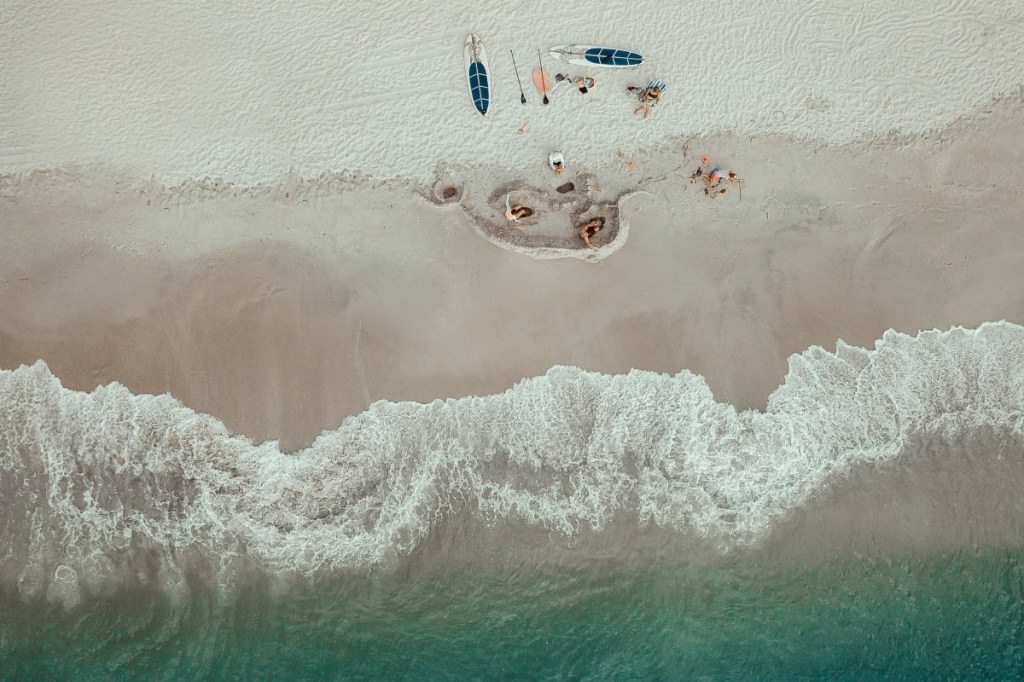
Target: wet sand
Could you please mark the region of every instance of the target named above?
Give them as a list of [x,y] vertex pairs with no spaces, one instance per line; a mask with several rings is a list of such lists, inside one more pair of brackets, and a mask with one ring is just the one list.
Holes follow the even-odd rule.
[[[875,140],[839,147],[771,137],[690,138],[658,151],[630,175],[621,162],[579,171],[607,178],[607,191],[643,190],[620,206],[631,227],[627,244],[599,263],[535,259],[489,244],[458,205],[435,206],[405,183],[286,184],[241,190],[229,186],[168,188],[93,171],[7,176],[0,187],[0,368],[43,359],[67,387],[84,391],[117,380],[136,393],[170,393],[187,405],[222,419],[232,431],[294,449],[378,399],[426,401],[444,397],[494,393],[560,363],[613,374],[637,368],[673,373],[686,369],[704,376],[719,400],[759,409],[785,376],[788,356],[816,344],[833,349],[837,339],[868,347],[889,327],[906,332],[1002,319],[1024,323],[1024,295],[1017,284],[1024,261],[1024,163],[1020,98],[994,104],[990,112],[920,138]],[[712,202],[687,178],[703,152],[739,171],[745,183]],[[466,176],[467,189],[483,196],[505,181],[543,182],[546,168],[506,177]]]

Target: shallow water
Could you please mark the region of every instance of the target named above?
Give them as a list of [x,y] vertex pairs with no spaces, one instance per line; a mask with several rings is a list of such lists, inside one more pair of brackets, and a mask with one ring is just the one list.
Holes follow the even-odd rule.
[[9,596],[4,600],[0,639],[5,677],[23,679],[628,679],[958,679],[1015,679],[1024,673],[1024,553],[1013,551],[837,560],[810,567],[739,561],[700,567],[675,564],[644,570],[599,567],[570,571],[447,572],[413,578],[339,579],[277,595],[267,588],[245,590],[229,600],[203,589],[178,604],[156,594],[123,594],[70,609],[20,604]]
[[0,677],[23,679],[627,679],[1018,678],[1024,670],[1024,327],[999,323],[909,337],[891,332],[871,351],[840,344],[834,354],[816,347],[790,359],[790,372],[762,414],[715,402],[702,378],[685,372],[673,377],[644,372],[612,377],[561,366],[498,395],[430,403],[378,403],[297,454],[283,454],[274,443],[255,445],[167,396],[136,396],[116,384],[87,394],[64,389],[43,363],[0,373]]

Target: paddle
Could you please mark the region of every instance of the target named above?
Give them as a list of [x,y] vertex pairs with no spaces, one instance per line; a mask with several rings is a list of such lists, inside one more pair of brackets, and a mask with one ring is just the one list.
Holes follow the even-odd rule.
[[526,99],[521,85],[521,81],[518,73],[518,69],[516,64],[514,56],[514,51],[510,50],[515,71],[521,94],[521,103],[526,105]]
[[[541,54],[540,50],[538,48],[538,59],[540,67],[542,78],[544,73],[542,61]],[[549,104],[549,100],[546,93],[544,93],[543,102],[545,105]]]

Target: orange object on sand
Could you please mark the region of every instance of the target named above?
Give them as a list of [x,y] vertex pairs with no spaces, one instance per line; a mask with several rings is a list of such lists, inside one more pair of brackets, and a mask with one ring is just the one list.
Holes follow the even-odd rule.
[[635,162],[631,161],[629,162],[628,162],[627,166],[630,171],[635,170],[636,166]]
[[709,156],[705,155],[701,157],[701,162],[704,164],[708,164],[710,160]]
[[539,67],[533,70],[533,80],[536,88],[539,94],[545,94],[551,92],[551,82],[545,69]]

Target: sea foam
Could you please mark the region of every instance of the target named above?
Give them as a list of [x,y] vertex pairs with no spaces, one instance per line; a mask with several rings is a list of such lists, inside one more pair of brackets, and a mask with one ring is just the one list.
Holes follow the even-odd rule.
[[495,396],[437,400],[429,404],[377,402],[296,454],[283,454],[273,442],[256,445],[231,433],[215,418],[194,412],[169,396],[134,395],[117,383],[85,393],[64,389],[43,362],[0,373],[0,537],[0,582],[28,597],[42,595],[66,603],[125,584],[183,585],[193,571],[227,584],[243,565],[276,574],[312,574],[321,569],[367,569],[413,553],[436,525],[459,513],[484,523],[513,519],[569,540],[583,531],[600,532],[618,517],[703,539],[718,551],[754,546],[765,539],[779,521],[857,467],[896,459],[913,439],[924,436],[954,439],[975,429],[993,429],[1021,436],[1024,410],[1024,327],[1000,321],[972,330],[929,331],[912,337],[891,330],[870,350],[838,343],[835,353],[815,347],[790,358],[788,374],[763,413],[716,402],[704,379],[685,370],[674,377],[640,370],[612,377],[561,365]]

